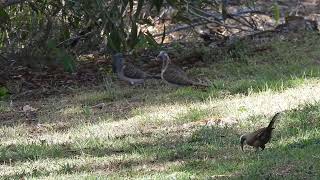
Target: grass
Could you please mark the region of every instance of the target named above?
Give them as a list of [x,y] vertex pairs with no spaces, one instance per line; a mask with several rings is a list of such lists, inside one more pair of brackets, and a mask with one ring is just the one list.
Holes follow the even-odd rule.
[[[317,179],[320,175],[320,95],[319,66],[317,62],[320,57],[319,44],[320,37],[316,34],[307,34],[295,42],[274,40],[268,44],[270,51],[262,53],[252,52],[254,48],[238,46],[236,50],[243,53],[232,53],[220,60],[211,63],[209,67],[189,69],[188,74],[204,74],[219,87],[202,90],[190,88],[170,88],[156,81],[148,81],[145,86],[132,88],[117,82],[109,82],[105,85],[75,92],[72,96],[54,97],[31,102],[13,102],[14,106],[9,108],[9,102],[0,102],[0,119],[5,123],[0,128],[0,171],[1,179],[126,179],[281,179]],[[264,151],[255,153],[253,149],[246,146],[244,152],[240,151],[239,139],[240,135],[266,125],[274,113],[279,111],[283,112],[276,124],[273,138]],[[37,123],[27,123],[23,116],[14,111],[27,103],[38,109]],[[91,108],[98,103],[106,103],[102,109]]]

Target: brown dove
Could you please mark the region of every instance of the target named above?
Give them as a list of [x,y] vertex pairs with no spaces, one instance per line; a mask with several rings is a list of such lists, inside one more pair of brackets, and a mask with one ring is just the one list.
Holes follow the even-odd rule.
[[162,61],[161,78],[162,80],[171,85],[180,86],[198,86],[207,87],[210,85],[199,82],[193,80],[189,78],[185,72],[179,67],[173,64],[172,63],[168,55],[165,51],[161,51],[157,57],[158,62],[159,61]]

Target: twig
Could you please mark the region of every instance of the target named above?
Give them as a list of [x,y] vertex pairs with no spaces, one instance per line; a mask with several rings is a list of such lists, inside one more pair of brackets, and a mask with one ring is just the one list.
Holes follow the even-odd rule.
[[[216,14],[204,11],[200,9],[190,5],[186,5],[189,6],[193,9],[199,12],[200,12],[208,17],[212,17],[217,20],[220,21],[224,20],[223,19],[222,15],[221,15],[217,13]],[[245,14],[265,14],[264,12],[256,10],[247,10],[243,11],[240,11],[236,13],[232,14],[227,14],[233,17],[237,17],[241,16]]]
[[[189,12],[192,14],[196,16],[200,17],[200,19],[204,19],[207,21],[192,23],[194,24],[184,25],[180,26],[173,29],[165,32],[165,35],[171,34],[171,33],[179,31],[184,30],[198,26],[210,23],[217,23],[227,28],[232,29],[238,29],[244,31],[248,31],[250,30],[239,28],[241,27],[229,26],[225,25],[221,22],[223,18],[221,17],[219,17],[215,14],[207,12],[204,11],[199,9],[192,6],[189,6],[196,10],[204,14],[209,17],[212,17],[218,21],[216,21],[212,20],[204,16],[202,16],[194,12],[195,11]],[[248,10],[244,11],[241,11],[237,13],[233,14],[230,14],[230,16],[236,17],[240,16],[244,14],[263,14],[263,12],[255,10]],[[161,33],[153,35],[153,37],[158,37],[163,35],[163,33]],[[247,26],[251,28],[253,27]]]
[[213,17],[216,21],[220,21],[218,22],[222,23],[221,20],[222,22],[223,18],[220,14],[219,16],[220,16],[219,18],[218,15],[216,14],[210,13],[202,10],[193,6],[189,5],[187,5],[187,9],[189,12],[189,7],[192,8],[192,9],[197,11],[200,12],[208,17]]
[[[252,29],[256,29],[257,28],[253,26],[248,20],[241,16],[238,16],[240,19],[234,18],[236,17],[234,17],[230,15],[229,14],[229,18],[234,20],[240,24],[241,24],[247,27]],[[239,20],[242,19],[246,22],[242,22],[243,21]]]
[[72,37],[63,41],[59,43],[56,47],[59,47],[63,44],[67,42],[82,38],[83,37],[85,37],[89,35],[94,33],[96,31],[93,31],[89,32],[83,35],[79,35],[74,37]]
[[[202,25],[210,23],[211,22],[207,22],[206,21],[202,22],[198,22],[191,24],[187,25],[183,25],[175,28],[171,30],[165,32],[165,35],[171,34],[171,33],[187,29]],[[163,33],[161,33],[153,35],[153,37],[158,37],[163,35]]]
[[216,23],[217,23],[227,28],[232,29],[237,29],[243,31],[252,32],[252,30],[244,29],[240,27],[226,25],[224,24],[211,19],[198,14],[195,12],[191,10],[189,10],[190,13],[209,22]]

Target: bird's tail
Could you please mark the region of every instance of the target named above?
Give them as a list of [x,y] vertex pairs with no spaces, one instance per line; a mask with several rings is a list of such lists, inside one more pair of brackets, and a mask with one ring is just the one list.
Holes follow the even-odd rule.
[[205,87],[203,88],[209,87],[209,85],[201,82],[193,82],[192,85],[198,87]]
[[161,79],[161,76],[159,75],[149,75],[145,78],[148,79]]
[[269,124],[267,128],[270,129],[274,128],[273,127],[273,125],[275,121],[280,113],[279,112],[275,114]]
[[193,82],[194,87],[195,86],[202,87],[208,87],[212,86],[216,88],[216,85],[207,78],[205,78],[205,81],[198,79],[198,81],[197,82]]

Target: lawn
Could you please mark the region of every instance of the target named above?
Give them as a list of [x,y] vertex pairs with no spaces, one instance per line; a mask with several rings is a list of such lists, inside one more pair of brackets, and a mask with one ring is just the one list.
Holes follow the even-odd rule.
[[[173,179],[319,179],[320,173],[320,35],[309,33],[296,39],[276,40],[267,43],[264,51],[258,51],[250,46],[246,46],[240,43],[226,54],[218,58],[210,55],[214,49],[207,48],[201,52],[206,53],[208,67],[196,67],[187,71],[191,75],[202,75],[208,77],[217,87],[198,89],[188,87],[178,88],[170,87],[157,80],[148,80],[144,86],[131,87],[115,80],[101,84],[101,86],[77,89],[71,94],[60,96],[51,96],[43,99],[14,102],[16,107],[28,104],[37,109],[37,123],[26,123],[21,112],[14,111],[8,100],[0,101],[1,122],[0,133],[0,179]],[[273,138],[264,151],[255,152],[253,148],[246,146],[243,153],[240,148],[239,136],[267,125],[271,117],[277,112],[283,112],[276,122]],[[104,103],[101,109],[92,107],[100,103]]]

